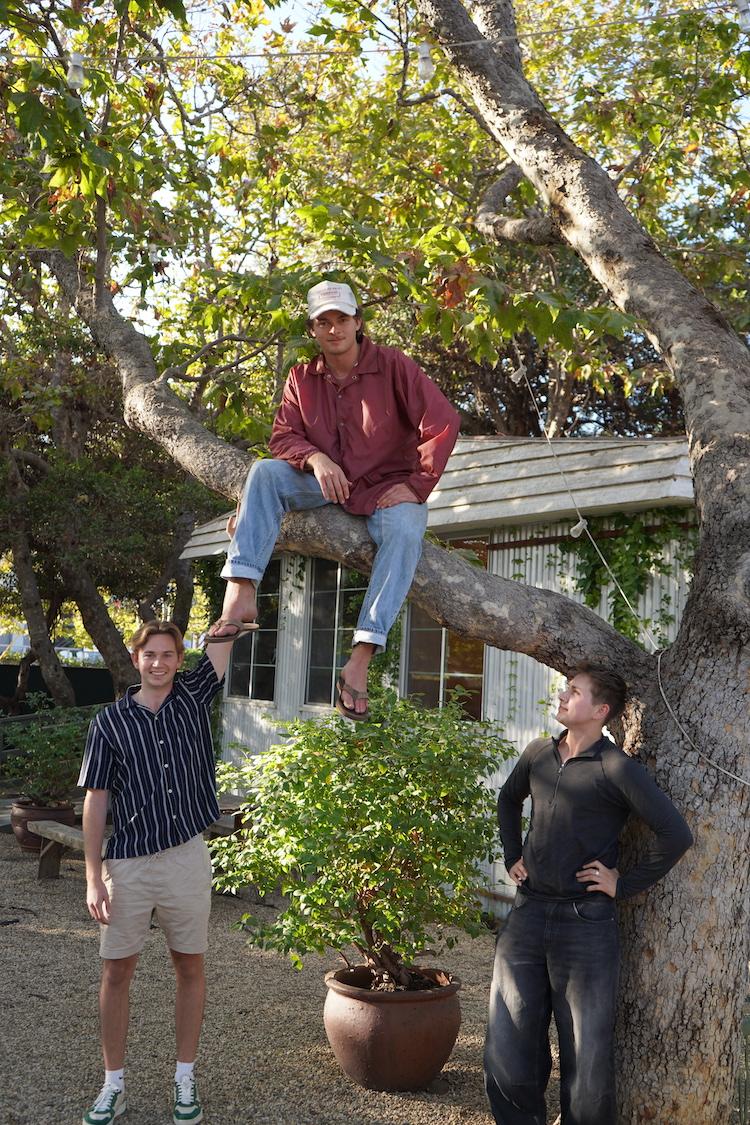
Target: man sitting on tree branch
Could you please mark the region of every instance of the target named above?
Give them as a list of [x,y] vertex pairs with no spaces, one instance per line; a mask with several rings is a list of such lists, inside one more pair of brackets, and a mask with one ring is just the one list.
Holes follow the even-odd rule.
[[427,518],[426,500],[443,472],[458,433],[459,416],[441,392],[411,359],[395,348],[376,346],[364,335],[362,315],[350,286],[324,280],[308,291],[308,329],[321,350],[317,358],[291,368],[273,427],[269,448],[274,458],[255,461],[247,480],[222,576],[228,580],[221,619],[213,626],[208,641],[240,635],[257,616],[256,589],[272,554],[284,513],[338,503],[349,513],[366,517],[368,531],[376,546],[371,578],[353,638],[352,652],[336,684],[336,706],[348,719],[367,719],[367,675],[371,657],[385,649],[387,635],[407,596],[420,557]]
[[[603,667],[582,663],[570,677],[561,698],[556,720],[567,727],[559,738],[539,738],[529,743],[498,795],[498,815],[507,871],[518,888],[511,914],[497,941],[485,1054],[486,1090],[497,1125],[545,1125],[545,1092],[551,1068],[548,1026],[554,1012],[560,1048],[560,1094],[562,1125],[617,1125],[613,1038],[619,962],[616,902],[647,890],[663,877],[692,844],[692,835],[683,818],[640,763],[620,750],[601,732],[604,724],[617,718],[625,707],[627,688],[621,676]],[[648,853],[625,874],[617,869],[618,837],[631,811],[643,820],[656,835]],[[531,796],[531,824],[522,847],[522,807]]]

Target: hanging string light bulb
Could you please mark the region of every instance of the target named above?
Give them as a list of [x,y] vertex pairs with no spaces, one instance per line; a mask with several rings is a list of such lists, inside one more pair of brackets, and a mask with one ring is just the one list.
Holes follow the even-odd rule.
[[750,0],[736,0],[736,4],[738,11],[738,22],[742,30],[747,33],[750,33]]
[[74,91],[78,91],[82,89],[84,82],[83,55],[77,52],[71,52],[66,78],[68,88]]
[[588,526],[588,522],[585,518],[581,517],[577,523],[570,529],[570,535],[574,538],[580,538]]
[[420,43],[418,47],[418,75],[421,81],[426,82],[430,80],[435,74],[435,67],[431,55],[430,47],[428,43]]
[[526,367],[519,355],[519,364],[517,368],[510,376],[511,382],[516,385],[520,384],[526,375]]

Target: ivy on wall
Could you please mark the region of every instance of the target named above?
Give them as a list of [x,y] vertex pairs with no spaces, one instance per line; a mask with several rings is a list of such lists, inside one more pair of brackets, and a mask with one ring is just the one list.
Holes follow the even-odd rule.
[[[588,519],[588,528],[631,604],[637,607],[639,598],[646,592],[650,577],[655,574],[669,575],[675,564],[665,557],[665,549],[671,541],[678,544],[676,560],[679,566],[690,573],[697,540],[697,530],[692,512],[667,508],[634,513],[621,512],[611,516]],[[576,555],[575,588],[582,594],[586,605],[595,610],[599,607],[603,590],[607,590],[608,620],[622,634],[640,643],[639,625],[618,589],[613,584],[588,535],[577,539],[567,539],[559,544],[562,557]],[[646,625],[658,632],[673,620],[669,597],[665,594],[657,618],[645,621]]]

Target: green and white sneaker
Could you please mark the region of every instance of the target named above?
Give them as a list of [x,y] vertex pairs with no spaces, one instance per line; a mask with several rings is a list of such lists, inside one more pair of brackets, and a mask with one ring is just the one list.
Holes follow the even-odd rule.
[[127,1109],[125,1092],[112,1085],[105,1083],[95,1102],[83,1116],[82,1125],[109,1125]]
[[203,1121],[203,1110],[198,1097],[197,1085],[193,1077],[187,1076],[178,1081],[174,1081],[174,1100],[173,1119],[174,1125],[184,1125],[184,1123],[197,1123]]

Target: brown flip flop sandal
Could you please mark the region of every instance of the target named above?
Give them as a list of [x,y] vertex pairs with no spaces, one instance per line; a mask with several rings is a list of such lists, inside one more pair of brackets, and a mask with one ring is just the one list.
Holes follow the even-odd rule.
[[346,707],[342,700],[342,693],[345,691],[351,696],[355,703],[359,699],[369,700],[367,691],[359,691],[346,683],[341,675],[336,682],[336,687],[335,708],[346,718],[358,722],[369,720],[370,717],[369,708],[363,712],[358,712],[351,708]]
[[240,636],[259,629],[257,622],[245,622],[233,619],[223,619],[221,618],[212,624],[211,628],[218,628],[222,626],[232,626],[236,632],[221,635],[211,634],[207,634],[204,639],[204,644],[215,643],[224,643],[233,642]]

